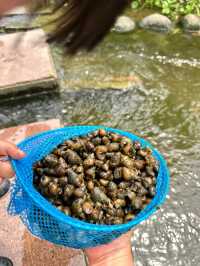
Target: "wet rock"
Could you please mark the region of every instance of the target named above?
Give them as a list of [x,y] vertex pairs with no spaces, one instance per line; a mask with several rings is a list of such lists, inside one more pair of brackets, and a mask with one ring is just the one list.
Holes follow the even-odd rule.
[[9,117],[3,114],[0,114],[0,123],[2,124],[6,123],[5,124],[9,122]]
[[116,32],[123,33],[131,32],[132,31],[136,28],[136,25],[134,21],[130,18],[126,16],[120,16],[117,20],[116,22],[113,30]]
[[146,29],[148,29],[156,31],[170,31],[172,28],[172,24],[171,20],[167,17],[163,15],[157,14],[156,13],[151,15],[150,15],[144,18],[140,23],[140,27]]
[[195,15],[191,14],[187,15],[182,19],[182,25],[185,31],[188,32],[196,32],[200,31],[200,16]]
[[0,32],[8,32],[8,33],[20,31],[24,31],[34,29],[37,27],[33,27],[30,22],[30,18],[27,14],[27,16],[22,16],[18,17],[18,16],[5,17],[0,20]]

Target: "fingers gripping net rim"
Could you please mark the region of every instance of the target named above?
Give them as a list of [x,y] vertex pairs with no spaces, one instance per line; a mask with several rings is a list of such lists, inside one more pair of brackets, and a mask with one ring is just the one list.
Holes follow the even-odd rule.
[[55,130],[48,131],[29,138],[19,144],[19,147],[27,154],[26,158],[19,161],[15,160],[12,161],[13,167],[16,173],[16,178],[12,189],[10,202],[8,210],[11,215],[19,215],[21,219],[33,235],[59,245],[76,248],[88,248],[108,243],[129,230],[153,214],[156,210],[164,201],[168,192],[169,186],[169,172],[165,161],[158,151],[153,148],[149,142],[130,133],[115,129],[104,127],[107,131],[111,131],[128,137],[134,141],[139,141],[143,147],[150,147],[153,151],[153,155],[159,163],[159,170],[156,187],[156,195],[149,205],[136,216],[133,220],[128,223],[119,225],[96,225],[87,223],[71,217],[67,216],[61,212],[52,205],[36,191],[33,185],[33,172],[32,167],[35,162],[41,159],[48,154],[61,143],[68,139],[82,135],[85,135],[102,127],[103,126],[74,126]]

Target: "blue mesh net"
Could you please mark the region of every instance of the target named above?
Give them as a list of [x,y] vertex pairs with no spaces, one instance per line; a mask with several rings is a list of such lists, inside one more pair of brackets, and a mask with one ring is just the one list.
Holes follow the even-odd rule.
[[140,141],[143,147],[150,147],[153,151],[153,155],[159,163],[159,171],[157,179],[156,191],[156,195],[149,205],[142,211],[131,221],[125,224],[117,225],[96,225],[87,223],[71,217],[67,216],[61,212],[52,205],[36,191],[33,185],[33,172],[32,167],[35,162],[41,159],[48,154],[60,144],[68,139],[82,135],[85,135],[92,131],[102,128],[102,126],[74,126],[45,132],[27,139],[18,145],[27,155],[27,157],[19,161],[13,159],[12,163],[16,173],[16,177],[15,182],[12,188],[10,202],[8,210],[11,215],[19,215],[23,222],[33,235],[59,245],[75,248],[88,248],[108,243],[131,229],[154,213],[156,210],[164,201],[168,192],[169,184],[169,174],[165,161],[158,151],[153,148],[150,143],[130,133],[115,129],[103,127],[108,131],[118,133],[128,137],[134,141]]

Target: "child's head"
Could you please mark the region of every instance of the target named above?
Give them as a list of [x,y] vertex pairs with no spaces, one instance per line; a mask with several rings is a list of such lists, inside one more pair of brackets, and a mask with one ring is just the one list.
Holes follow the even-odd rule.
[[58,25],[55,31],[50,38],[50,41],[55,41],[63,45],[67,48],[68,53],[72,54],[81,49],[88,50],[88,51],[94,48],[105,36],[109,31],[113,25],[116,19],[123,11],[129,4],[130,0],[60,0],[57,8],[62,12],[62,16],[58,20]]

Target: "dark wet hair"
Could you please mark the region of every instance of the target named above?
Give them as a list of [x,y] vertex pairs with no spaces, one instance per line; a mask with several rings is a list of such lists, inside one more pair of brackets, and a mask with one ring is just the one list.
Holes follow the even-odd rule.
[[51,42],[56,42],[65,46],[68,53],[73,54],[80,50],[85,50],[89,51],[93,49],[105,36],[110,30],[114,23],[116,19],[130,3],[130,0],[59,0],[56,5],[55,12],[60,12],[60,10],[62,14],[57,20],[57,26],[54,32],[50,35],[49,40]]

